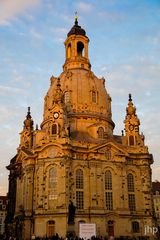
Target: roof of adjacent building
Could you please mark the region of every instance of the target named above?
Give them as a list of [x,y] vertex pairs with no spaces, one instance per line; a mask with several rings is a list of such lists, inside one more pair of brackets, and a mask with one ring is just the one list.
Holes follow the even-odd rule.
[[8,197],[6,196],[0,196],[0,211],[6,211],[6,207],[8,203]]
[[152,190],[154,195],[156,195],[156,191],[157,193],[158,191],[160,196],[160,182],[158,181],[154,181],[156,182],[152,182]]

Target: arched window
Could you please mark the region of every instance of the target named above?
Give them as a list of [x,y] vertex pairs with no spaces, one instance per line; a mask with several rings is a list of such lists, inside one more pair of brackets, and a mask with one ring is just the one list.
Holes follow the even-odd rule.
[[52,127],[52,133],[53,135],[58,133],[58,131],[57,124],[53,124]]
[[77,169],[76,172],[76,208],[79,209],[83,209],[84,207],[84,192],[83,190],[84,186],[83,171],[81,169]]
[[51,220],[47,222],[47,237],[51,238],[52,237],[55,235],[55,221],[53,220]]
[[97,102],[97,96],[96,91],[92,91],[92,102],[95,103]]
[[79,41],[77,44],[77,55],[79,56],[83,56],[84,54],[84,44],[83,43]]
[[104,131],[103,127],[99,127],[98,130],[98,138],[103,139],[104,137]]
[[135,211],[136,209],[135,194],[134,190],[135,190],[134,182],[134,178],[132,174],[130,172],[127,176],[127,180],[128,192],[128,203],[130,211]]
[[132,174],[130,172],[127,176],[127,182],[128,188],[128,192],[134,192],[134,178]]
[[57,196],[58,198],[57,191],[57,172],[55,168],[51,168],[49,171],[48,184],[48,205],[49,209],[52,209],[56,207],[57,201]]
[[51,168],[49,171],[49,188],[55,188],[57,185],[57,172],[55,168]]
[[107,225],[109,225],[107,227],[108,229],[107,230],[109,238],[110,236],[114,236],[114,222],[111,220],[109,220]]
[[133,233],[137,233],[140,232],[139,222],[135,221],[133,221],[132,224],[132,231]]
[[112,190],[112,175],[110,170],[107,170],[105,173],[105,189],[108,190]]
[[71,43],[69,43],[67,49],[67,58],[70,58],[71,56]]
[[64,103],[66,104],[70,102],[70,92],[68,91],[67,90],[64,94]]
[[80,169],[79,168],[76,172],[76,188],[79,189],[83,189],[83,171]]
[[113,201],[112,186],[112,174],[110,170],[107,170],[105,173],[105,194],[106,206],[107,210],[113,210]]

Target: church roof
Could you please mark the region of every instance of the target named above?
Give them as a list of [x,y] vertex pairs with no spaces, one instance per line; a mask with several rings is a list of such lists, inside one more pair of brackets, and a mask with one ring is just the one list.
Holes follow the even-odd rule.
[[74,26],[71,28],[71,29],[67,35],[69,37],[71,35],[80,35],[85,36],[86,34],[85,30],[82,28],[80,28],[82,27],[78,25],[78,21],[76,17],[75,22]]

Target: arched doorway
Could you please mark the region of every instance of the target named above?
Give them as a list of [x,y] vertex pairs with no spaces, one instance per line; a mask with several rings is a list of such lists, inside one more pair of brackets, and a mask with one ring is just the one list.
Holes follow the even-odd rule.
[[114,222],[111,220],[109,220],[108,223],[108,234],[109,238],[110,236],[114,236]]
[[51,237],[55,235],[55,221],[53,220],[51,220],[47,222],[47,237]]

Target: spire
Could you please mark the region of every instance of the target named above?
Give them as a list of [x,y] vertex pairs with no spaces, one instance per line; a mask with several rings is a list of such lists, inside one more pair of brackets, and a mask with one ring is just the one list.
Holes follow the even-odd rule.
[[132,97],[130,92],[129,95],[129,101],[132,101]]
[[53,101],[56,102],[61,102],[62,100],[62,92],[61,87],[60,80],[61,79],[57,78],[57,86],[55,90],[54,96],[53,97]]
[[136,108],[133,103],[132,101],[132,97],[131,93],[129,94],[128,105],[126,109],[126,116],[124,121],[125,127],[125,138],[127,139],[128,145],[143,145],[144,143],[144,136],[141,136],[139,133],[140,120],[138,118],[136,114]]
[[77,12],[75,12],[75,20],[74,25],[71,29],[67,35],[67,37],[71,36],[72,35],[80,35],[85,36],[86,34],[85,30],[82,28],[80,28],[82,27],[78,25],[78,19]]
[[78,19],[77,10],[75,13],[75,25],[78,26]]
[[33,121],[31,116],[30,107],[28,107],[28,111],[26,117],[26,119],[24,121],[24,129],[31,130],[33,130]]
[[136,107],[133,106],[132,98],[131,93],[129,94],[128,107],[126,108],[127,116],[128,116],[132,117],[130,116],[135,115],[136,116],[135,112],[136,114]]

